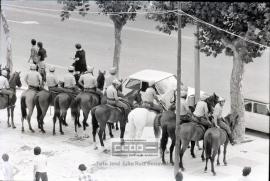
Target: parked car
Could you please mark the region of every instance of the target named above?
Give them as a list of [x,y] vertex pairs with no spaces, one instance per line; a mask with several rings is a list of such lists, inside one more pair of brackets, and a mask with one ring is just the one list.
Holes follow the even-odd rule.
[[246,98],[244,99],[245,111],[245,120],[246,128],[269,134],[269,118],[270,114],[269,107],[269,101],[263,100],[259,100],[252,98]]
[[[142,97],[148,87],[148,83],[153,80],[154,82],[155,80],[155,88],[156,88],[159,100],[163,100],[161,101],[164,102],[164,106],[167,110],[168,109],[172,102],[174,97],[173,96],[174,91],[176,88],[177,84],[177,80],[175,75],[171,73],[156,70],[146,69],[141,71],[140,71],[131,75],[126,79],[123,82],[122,92],[123,92],[124,96],[133,90],[141,90]],[[195,92],[194,88],[188,87],[188,92],[187,101],[189,105],[190,106],[194,106],[195,102],[194,96]],[[201,95],[205,92],[201,91]]]

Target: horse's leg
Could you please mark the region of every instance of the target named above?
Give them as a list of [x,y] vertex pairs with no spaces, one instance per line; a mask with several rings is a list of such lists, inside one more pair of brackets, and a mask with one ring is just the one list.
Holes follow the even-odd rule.
[[124,143],[124,136],[125,132],[126,122],[127,121],[123,120],[120,122],[120,135],[121,145],[125,144]]
[[204,172],[207,172],[207,168],[209,157],[206,156],[206,162]]
[[98,127],[94,126],[93,125],[92,132],[94,145],[94,149],[98,149],[96,142],[96,135]]
[[88,125],[87,121],[89,114],[90,110],[89,110],[85,112],[84,110],[83,115],[84,116],[83,123],[83,129],[85,130],[87,126],[88,128],[89,124]]
[[54,115],[53,118],[53,135],[57,134],[55,132],[55,126],[57,119],[56,115]]
[[59,119],[59,130],[62,136],[63,134],[64,136],[64,133],[62,129],[62,122],[64,125],[63,121],[64,123],[64,119],[66,115],[67,114],[62,113]]
[[104,133],[106,125],[106,123],[102,123],[101,125],[100,123],[100,128],[98,133],[100,141],[101,146],[104,148],[104,146],[103,137],[102,137]]
[[218,150],[217,163],[218,167],[220,164],[219,158],[220,156],[220,151],[221,147],[219,146]]
[[162,128],[162,136],[160,142],[160,147],[162,155],[161,154],[162,158],[162,163],[165,164],[166,164],[165,157],[164,159],[166,147],[168,139],[167,127],[165,126],[163,127]]
[[203,145],[201,157],[202,161],[205,161],[204,150],[205,150],[204,143],[203,144]]
[[12,128],[15,129],[16,127],[14,123],[14,112],[15,106],[12,106],[11,109],[11,118]]
[[117,121],[115,124],[116,131],[117,130],[119,130],[118,123]]
[[31,122],[31,118],[33,111],[34,107],[30,107],[32,108],[29,108],[29,112],[26,118],[28,122],[29,128],[29,129],[32,133],[36,132],[32,129]]
[[[109,132],[110,137],[113,138],[114,136],[112,133],[112,129],[113,123],[107,123],[107,125]],[[106,136],[105,134],[104,137]],[[105,139],[106,139],[106,138],[105,137]]]
[[191,155],[193,158],[197,158],[196,157],[194,153],[195,141],[191,141],[191,150],[190,148]]
[[10,118],[10,107],[8,107],[7,110],[7,118],[8,116],[7,123],[7,127],[11,127],[9,120]]
[[198,149],[198,150],[202,150],[202,148],[200,146],[199,141],[196,141],[196,145]]
[[214,149],[212,155],[210,159],[211,161],[211,170],[214,176],[216,175],[216,173],[214,169],[214,163],[215,157],[217,153],[217,150],[219,149]]
[[172,142],[170,148],[170,162],[173,166],[174,165],[173,158],[173,152],[175,145],[175,140],[176,142],[175,137],[175,135],[172,139]]
[[223,162],[225,166],[227,165],[226,156],[227,149],[228,141],[229,140],[227,140],[224,145],[223,152]]
[[186,141],[182,142],[182,148],[181,148],[179,153],[180,155],[179,169],[180,167],[183,172],[185,169],[183,166],[183,164],[182,160],[184,153],[187,148],[189,144],[189,142],[185,140]]
[[22,126],[21,131],[24,132],[24,117],[22,115],[21,120]]

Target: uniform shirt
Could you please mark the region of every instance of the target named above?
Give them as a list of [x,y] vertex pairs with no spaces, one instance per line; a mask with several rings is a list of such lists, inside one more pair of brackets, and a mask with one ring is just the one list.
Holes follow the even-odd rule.
[[181,99],[180,103],[181,101],[180,109],[180,115],[186,115],[188,113],[189,109],[188,105],[185,99],[181,98]]
[[109,75],[109,76],[105,78],[105,88],[107,88],[111,85],[112,85],[113,80],[118,78],[115,76],[117,75]]
[[216,116],[218,118],[216,119],[222,118],[222,107],[219,102],[218,104],[216,104],[213,112],[213,116]]
[[156,93],[154,89],[155,88],[150,87],[146,89],[145,93],[142,97],[142,100],[148,102],[152,102],[153,104],[154,100],[155,96],[156,96]]
[[118,97],[116,88],[112,85],[110,85],[107,89],[107,98],[112,99],[118,100],[119,98]]
[[12,181],[14,180],[13,173],[13,167],[9,162],[5,162],[5,160],[2,165],[2,172],[4,181]]
[[36,167],[36,172],[47,172],[47,160],[45,156],[40,154],[41,155],[34,155],[34,167]]
[[204,114],[208,114],[208,110],[207,103],[204,101],[199,101],[196,106],[195,110],[193,114],[198,117],[201,117],[206,115]]
[[67,88],[71,88],[75,86],[76,85],[76,81],[74,75],[71,73],[67,73],[64,77],[64,87]]
[[83,87],[86,88],[93,88],[97,87],[97,81],[95,77],[90,73],[86,73],[82,75],[81,74],[79,81],[82,85],[83,82]]
[[54,73],[50,73],[52,72],[48,73],[48,75],[46,77],[46,82],[48,87],[53,87],[57,85],[58,84],[58,80]]
[[31,61],[32,59],[33,63],[37,63],[38,61],[38,50],[36,46],[32,46],[31,50],[30,59]]
[[25,81],[28,86],[40,87],[38,86],[40,86],[42,82],[42,78],[39,72],[38,72],[34,70],[30,70],[26,75],[25,77]]
[[81,174],[79,176],[79,181],[93,181],[93,180],[90,174],[86,173],[85,171],[81,171]]
[[9,83],[6,77],[2,76],[0,76],[0,89],[10,88],[9,87]]

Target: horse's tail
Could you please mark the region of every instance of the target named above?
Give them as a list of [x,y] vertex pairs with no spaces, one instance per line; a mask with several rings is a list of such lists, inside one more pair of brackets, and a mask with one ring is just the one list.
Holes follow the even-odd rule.
[[41,114],[42,116],[42,111],[41,107],[39,103],[39,96],[37,93],[34,99],[34,104],[36,105],[37,111],[37,120],[39,121]]
[[205,150],[206,158],[211,158],[212,146],[212,133],[210,132],[208,133],[207,134],[204,139],[204,144]]
[[27,98],[24,96],[22,96],[21,99],[21,110],[22,118],[25,119],[26,119],[27,113],[26,108],[27,108],[25,99]]
[[161,114],[160,114],[158,115],[157,115],[154,121],[154,125],[153,125],[155,137],[158,138],[160,137],[160,131],[161,133],[160,129],[161,123],[160,124]]
[[73,102],[71,108],[71,113],[72,117],[76,118],[75,119],[79,117],[79,112],[80,114],[79,108],[79,104],[80,106],[81,99],[76,97]]
[[96,118],[95,111],[96,111],[96,107],[95,107],[91,109],[92,123],[92,129],[95,130],[99,127],[98,122]]

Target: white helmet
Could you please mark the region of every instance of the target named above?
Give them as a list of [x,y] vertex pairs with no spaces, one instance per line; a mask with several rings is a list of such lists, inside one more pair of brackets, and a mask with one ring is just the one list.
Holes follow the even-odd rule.
[[7,73],[8,74],[6,70],[2,70],[1,73],[3,76],[7,77]]
[[154,82],[156,81],[153,80],[149,81],[148,85],[149,83],[149,87],[154,85],[156,83]]
[[221,97],[220,96],[218,101],[221,102],[223,102],[224,101],[225,103],[225,99]]
[[30,70],[36,70],[36,68],[37,68],[35,64],[30,64]]
[[94,67],[87,66],[87,71],[91,73],[93,73]]
[[183,90],[181,90],[181,97],[186,97],[187,95],[187,91]]
[[119,85],[121,85],[121,82],[119,80],[115,79],[112,81],[112,84]]
[[110,67],[109,73],[111,74],[115,74],[116,72],[116,67],[112,67],[111,69]]
[[205,93],[199,98],[203,101],[206,100],[209,96]]
[[55,67],[51,66],[49,69],[50,72],[54,72],[55,71]]
[[68,69],[68,71],[74,71],[75,70],[74,66],[69,66]]

